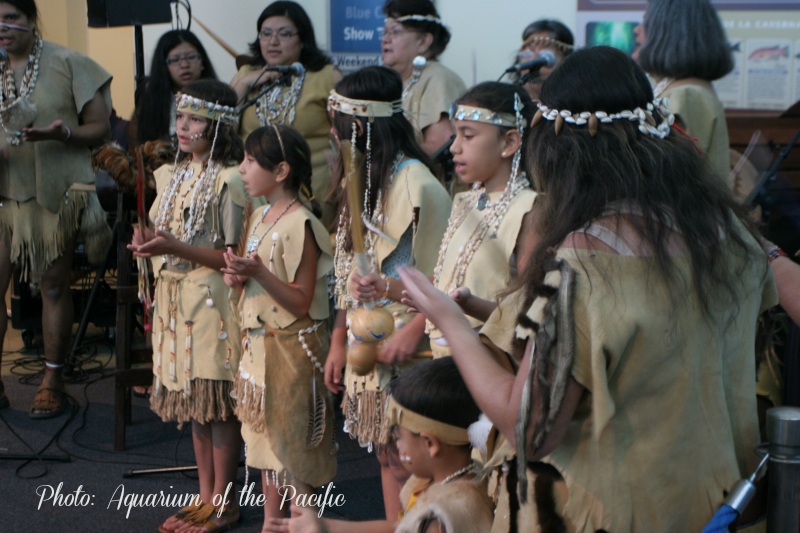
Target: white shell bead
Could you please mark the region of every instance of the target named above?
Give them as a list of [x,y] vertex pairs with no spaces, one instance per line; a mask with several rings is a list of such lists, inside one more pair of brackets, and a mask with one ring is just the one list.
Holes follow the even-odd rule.
[[218,336],[220,340],[224,340],[227,339],[228,335],[227,332],[221,331]]
[[279,233],[278,232],[274,232],[272,235],[272,240],[274,241],[278,241],[280,237]]
[[214,302],[212,298],[207,298],[205,303],[208,307],[212,307],[214,306]]

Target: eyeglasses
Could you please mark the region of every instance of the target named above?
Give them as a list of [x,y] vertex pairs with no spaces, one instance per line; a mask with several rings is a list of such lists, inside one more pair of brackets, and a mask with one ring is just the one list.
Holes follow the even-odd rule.
[[407,29],[399,26],[396,26],[392,28],[388,28],[384,27],[383,32],[382,38],[388,38],[388,40],[392,40],[397,37],[412,30]]
[[273,35],[277,36],[278,42],[283,42],[288,40],[298,34],[300,32],[292,32],[289,30],[282,30],[274,34],[272,31],[261,31],[259,34],[259,38],[264,41],[272,41]]
[[203,58],[198,54],[189,54],[191,55],[168,57],[166,60],[166,64],[170,66],[174,65],[178,65],[185,61],[189,64],[194,64],[198,62]]

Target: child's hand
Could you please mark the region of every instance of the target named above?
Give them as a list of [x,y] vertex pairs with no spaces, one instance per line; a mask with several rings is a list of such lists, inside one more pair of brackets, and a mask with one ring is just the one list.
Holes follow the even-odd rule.
[[224,259],[227,267],[220,270],[226,274],[236,275],[242,278],[258,276],[266,268],[256,251],[248,258],[238,257],[233,251],[231,247],[228,247],[228,251],[223,254]]
[[274,533],[328,533],[328,529],[325,525],[324,521],[317,517],[314,507],[307,508],[303,507],[298,507],[293,504],[291,506],[291,519],[271,519],[266,522],[263,531]]
[[237,289],[241,289],[246,279],[247,278],[233,274],[224,274],[223,279],[226,285],[230,288]]
[[370,273],[362,278],[355,270],[351,279],[351,292],[354,298],[361,302],[367,302],[374,301],[385,291],[386,283],[377,273]]
[[335,345],[335,343],[331,343],[324,368],[324,381],[327,388],[335,394],[341,391],[345,388],[342,384],[342,371],[345,361],[345,354],[344,347]]
[[416,352],[419,344],[424,334],[424,328],[414,328],[409,324],[404,327],[396,331],[394,335],[382,346],[378,355],[378,362],[385,364],[404,364],[412,360]]
[[137,235],[138,229],[134,229],[134,241],[127,248],[133,251],[135,256],[147,258],[160,255],[173,255],[176,250],[180,245],[180,241],[170,233],[162,230],[156,230],[155,235],[149,230],[146,231],[144,236],[140,235],[138,239],[145,239],[144,243],[137,245]]
[[436,326],[442,330],[441,323],[449,320],[466,321],[466,318],[461,309],[452,297],[439,290],[420,272],[412,268],[400,267],[399,272],[405,288],[403,292],[404,297],[401,302],[411,306],[430,320]]
[[138,247],[144,244],[148,241],[153,239],[155,236],[150,229],[145,227],[143,234],[138,225],[134,225],[133,230],[132,244]]
[[459,305],[464,310],[472,296],[471,291],[468,287],[459,287],[450,293],[449,295],[453,301]]

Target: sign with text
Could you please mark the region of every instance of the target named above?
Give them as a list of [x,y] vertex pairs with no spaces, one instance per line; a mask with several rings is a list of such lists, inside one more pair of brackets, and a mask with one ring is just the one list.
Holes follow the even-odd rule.
[[[712,4],[717,8],[732,48],[735,64],[733,71],[725,77],[714,82],[715,89],[725,106],[731,108],[758,108],[784,110],[800,99],[800,0],[712,0]],[[636,46],[633,30],[641,21],[647,4],[644,0],[579,0],[578,7],[576,42],[580,46],[611,45],[630,54]]]
[[383,34],[384,18],[382,8],[385,0],[329,0],[329,52],[332,58],[334,65],[345,73],[351,72],[363,67],[382,64],[381,39]]

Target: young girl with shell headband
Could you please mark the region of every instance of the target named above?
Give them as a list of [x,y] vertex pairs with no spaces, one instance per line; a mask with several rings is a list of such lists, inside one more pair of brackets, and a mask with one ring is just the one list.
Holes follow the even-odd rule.
[[[515,330],[496,331],[487,339],[478,338],[454,301],[431,285],[421,272],[400,271],[414,307],[430,318],[450,342],[454,358],[476,402],[503,435],[486,465],[490,494],[498,499],[493,532],[537,531],[544,516],[555,529],[594,533],[599,530],[622,533],[700,531],[709,521],[738,480],[753,473],[758,459],[753,451],[759,442],[755,390],[756,332],[763,313],[777,303],[774,278],[747,217],[689,139],[672,126],[674,119],[664,101],[655,99],[646,74],[623,51],[601,46],[573,52],[545,82],[527,146],[527,166],[539,192],[534,227],[539,238],[520,280],[521,309]],[[484,342],[510,343],[519,364],[516,376],[496,363]],[[536,460],[548,464],[551,482],[545,494]]]
[[153,258],[157,281],[153,319],[154,379],[151,407],[164,421],[191,422],[200,486],[199,498],[163,523],[159,531],[174,531],[188,525],[212,529],[239,521],[238,505],[230,499],[223,501],[229,484],[235,484],[241,444],[240,428],[235,416],[231,393],[241,351],[240,332],[231,311],[231,292],[223,280],[225,246],[239,244],[247,195],[236,167],[243,155],[242,144],[234,129],[238,119],[233,112],[237,96],[227,84],[214,80],[201,80],[188,86],[176,96],[178,149],[175,164],[162,166],[154,173],[159,193],[150,211],[154,231],[147,229],[143,235],[136,227],[130,248],[139,257]]
[[[348,319],[360,305],[351,292],[350,278],[360,279],[354,260],[354,243],[350,234],[352,225],[363,223],[368,229],[364,242],[369,271],[382,274],[389,280],[398,278],[396,267],[410,263],[429,275],[433,275],[437,249],[445,230],[450,199],[445,189],[430,172],[430,160],[415,140],[413,129],[403,114],[401,105],[402,81],[397,73],[386,67],[367,67],[345,77],[331,94],[329,102],[333,126],[332,132],[342,146],[342,156],[350,156],[350,163],[357,159],[350,154],[357,151],[365,154],[359,167],[341,164],[335,173],[334,189],[340,197],[341,210],[336,238],[335,266],[337,311],[325,373],[326,385],[335,392],[345,389],[345,430],[362,445],[371,450],[375,444],[387,444],[390,440],[382,416],[386,398],[385,389],[393,377],[413,364],[414,356],[429,349],[424,332],[424,317],[409,315],[407,306],[400,303],[401,294],[387,283],[379,300],[394,322],[395,334],[379,343],[378,365],[363,376],[356,375],[353,365],[348,365],[344,381],[341,376],[348,336]],[[382,446],[379,451],[387,516],[396,516],[399,509],[399,484],[391,474],[388,457],[391,450]],[[352,215],[346,201],[348,191],[363,196],[364,216]],[[352,335],[349,342],[352,353],[355,339]]]
[[[473,327],[479,328],[494,310],[496,300],[516,275],[517,265],[530,247],[530,237],[525,229],[531,226],[532,208],[536,197],[521,167],[523,137],[534,112],[534,105],[526,92],[520,87],[494,82],[485,82],[471,89],[452,106],[450,115],[457,133],[451,149],[456,170],[462,182],[472,186],[472,190],[459,194],[455,197],[446,232],[440,246],[438,259],[434,272],[434,285],[454,298],[466,312]],[[371,274],[352,287],[352,291],[364,302],[384,290],[385,281]],[[430,336],[433,356],[440,357],[451,354],[448,344],[440,331],[428,321],[427,330]],[[402,290],[402,281],[392,281],[397,290]]]
[[323,380],[329,340],[325,319],[329,316],[327,284],[327,274],[333,267],[333,253],[329,233],[320,221],[321,209],[313,197],[311,188],[312,160],[309,145],[298,131],[288,126],[273,125],[256,129],[246,139],[244,160],[239,169],[246,188],[252,196],[264,196],[270,203],[265,209],[256,209],[250,219],[243,247],[236,251],[230,247],[224,257],[227,266],[224,270],[226,284],[244,291],[240,305],[244,347],[234,387],[237,417],[241,420],[247,465],[262,469],[265,521],[286,516],[288,507],[281,508],[283,491],[308,495],[331,480],[336,472],[335,413]]

